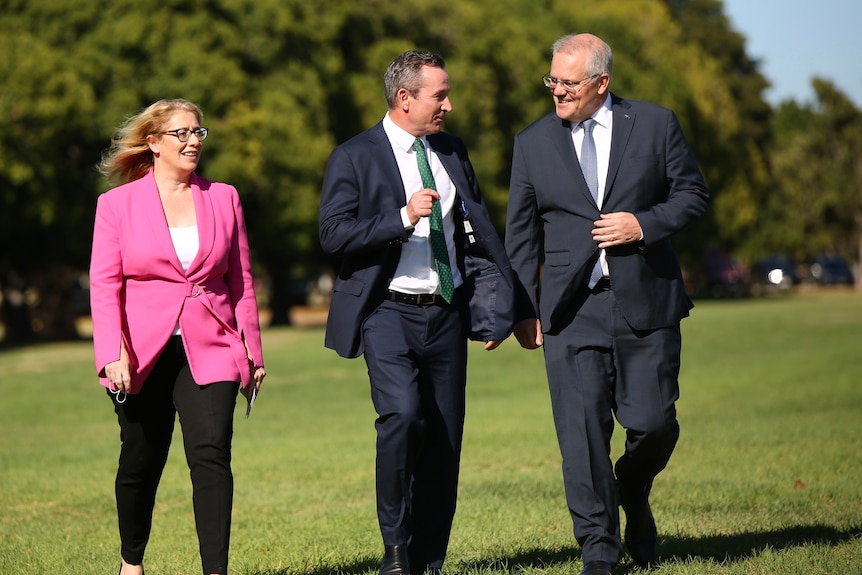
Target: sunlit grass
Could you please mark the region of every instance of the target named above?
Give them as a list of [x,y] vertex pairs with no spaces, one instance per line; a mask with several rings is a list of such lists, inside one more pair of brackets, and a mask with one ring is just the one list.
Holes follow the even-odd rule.
[[[653,505],[662,539],[659,574],[712,575],[857,573],[862,562],[862,304],[862,296],[847,291],[782,298],[698,303],[691,317],[683,322],[684,343],[679,412],[683,435],[669,467],[655,483]],[[374,504],[374,421],[364,361],[343,360],[322,346],[322,329],[272,328],[264,332],[268,378],[249,421],[238,407],[234,443],[235,500],[231,564],[236,575],[373,575],[378,571],[381,545]],[[120,438],[110,403],[96,383],[89,342],[40,345],[0,353],[0,574],[114,574],[119,560],[113,485]],[[460,498],[445,572],[476,575],[511,573],[560,575],[580,572],[580,558],[565,503],[541,351],[526,352],[510,341],[492,353],[472,344]],[[147,575],[197,574],[200,570],[191,506],[191,489],[180,440],[175,442],[158,496],[154,529],[146,557]],[[633,565],[625,558],[616,573],[631,573]],[[621,434],[616,435],[613,450],[621,450]]]

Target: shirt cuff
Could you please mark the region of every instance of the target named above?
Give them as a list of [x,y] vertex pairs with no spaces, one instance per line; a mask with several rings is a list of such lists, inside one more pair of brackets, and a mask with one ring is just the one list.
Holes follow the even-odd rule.
[[407,206],[403,206],[400,211],[401,219],[405,230],[410,231],[414,229],[414,225],[410,221],[409,217],[407,213]]

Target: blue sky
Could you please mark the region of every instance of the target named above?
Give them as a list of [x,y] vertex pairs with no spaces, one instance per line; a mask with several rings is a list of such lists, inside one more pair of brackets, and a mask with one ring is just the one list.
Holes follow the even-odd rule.
[[816,76],[829,80],[854,102],[857,108],[862,108],[862,6],[862,0],[724,0],[724,13],[730,19],[731,27],[746,38],[746,54],[760,62],[759,70],[773,85],[763,95],[772,105],[791,98],[800,102],[814,102],[814,93],[811,87],[811,79]]

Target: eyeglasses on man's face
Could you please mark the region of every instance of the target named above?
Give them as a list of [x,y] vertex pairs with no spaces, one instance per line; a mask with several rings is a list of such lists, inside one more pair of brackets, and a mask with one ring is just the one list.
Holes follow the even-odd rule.
[[178,138],[179,142],[187,142],[193,133],[201,141],[206,140],[208,133],[208,128],[201,127],[193,130],[190,130],[185,128],[160,132],[156,134],[165,135],[172,135]]
[[542,80],[545,86],[553,90],[559,85],[565,90],[569,92],[575,92],[586,82],[601,76],[601,74],[594,74],[577,81],[559,79],[548,75],[545,75]]

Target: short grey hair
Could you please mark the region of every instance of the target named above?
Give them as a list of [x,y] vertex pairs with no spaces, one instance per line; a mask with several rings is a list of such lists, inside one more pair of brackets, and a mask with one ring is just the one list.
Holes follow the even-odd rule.
[[613,78],[613,55],[610,46],[599,38],[590,34],[572,34],[559,38],[552,46],[552,56],[558,53],[575,54],[581,51],[589,51],[586,73],[591,76],[605,73]]
[[422,68],[427,66],[445,69],[445,62],[441,56],[427,51],[412,50],[403,53],[394,60],[387,69],[384,76],[384,85],[386,101],[390,110],[397,106],[397,94],[400,89],[405,89],[414,95],[423,87]]

